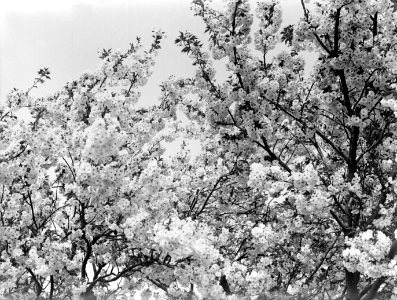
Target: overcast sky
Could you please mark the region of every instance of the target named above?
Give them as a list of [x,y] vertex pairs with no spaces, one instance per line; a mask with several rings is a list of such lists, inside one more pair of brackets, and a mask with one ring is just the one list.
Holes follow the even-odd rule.
[[[169,36],[163,42],[161,51],[152,77],[142,92],[142,101],[148,104],[155,103],[159,95],[159,83],[173,74],[179,76],[192,74],[191,61],[173,43],[179,32],[187,30],[207,39],[203,33],[204,25],[200,18],[193,16],[189,0],[24,0],[0,0],[0,35],[0,99],[4,100],[4,96],[14,87],[26,89],[30,86],[38,70],[43,67],[49,67],[53,79],[34,91],[34,95],[46,96],[60,89],[66,82],[78,77],[82,72],[94,70],[99,61],[98,49],[109,48],[125,50],[137,35],[142,37],[143,44],[149,46],[151,39],[151,31],[156,28],[161,28]],[[299,0],[282,0],[284,25],[295,23],[303,15]],[[222,6],[223,0],[212,0],[217,7]],[[254,6],[257,1],[252,1]]]

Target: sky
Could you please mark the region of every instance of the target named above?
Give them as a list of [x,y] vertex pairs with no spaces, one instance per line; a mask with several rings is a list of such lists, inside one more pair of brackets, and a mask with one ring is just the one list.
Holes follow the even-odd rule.
[[[36,96],[47,96],[60,89],[67,82],[78,77],[82,72],[94,70],[99,62],[98,51],[105,48],[126,50],[137,35],[142,38],[143,45],[150,46],[152,29],[161,28],[168,36],[163,42],[152,77],[142,91],[141,101],[145,104],[155,104],[160,94],[159,84],[171,75],[188,76],[194,72],[188,57],[180,52],[174,41],[180,31],[189,31],[199,36],[204,41],[209,39],[204,33],[205,26],[200,18],[194,16],[188,0],[0,0],[0,102],[4,101],[6,94],[14,87],[25,90],[31,86],[37,71],[43,67],[49,67],[52,79],[31,93]],[[297,22],[302,15],[300,0],[281,0],[285,26]],[[224,0],[213,0],[214,7],[222,7]],[[252,0],[253,7],[257,1]],[[221,63],[217,66],[221,69]]]

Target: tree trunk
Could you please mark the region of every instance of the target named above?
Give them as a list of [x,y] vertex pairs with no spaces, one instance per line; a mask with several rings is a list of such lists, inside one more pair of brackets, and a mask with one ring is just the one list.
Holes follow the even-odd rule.
[[97,298],[92,290],[89,290],[81,294],[81,300],[97,300]]
[[355,272],[353,273],[345,269],[346,286],[347,288],[346,300],[359,300],[360,298],[358,288],[358,283],[360,279],[360,274],[359,272]]

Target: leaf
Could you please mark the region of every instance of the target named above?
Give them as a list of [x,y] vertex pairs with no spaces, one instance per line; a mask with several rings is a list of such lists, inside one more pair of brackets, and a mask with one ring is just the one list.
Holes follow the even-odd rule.
[[281,32],[281,41],[285,43],[286,45],[290,46],[292,45],[293,35],[293,25],[289,25],[285,27],[284,27],[282,31]]

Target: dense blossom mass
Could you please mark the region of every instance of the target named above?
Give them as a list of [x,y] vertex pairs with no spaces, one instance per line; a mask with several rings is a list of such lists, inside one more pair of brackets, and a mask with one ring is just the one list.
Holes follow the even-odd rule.
[[[303,16],[299,23],[282,28],[282,12],[278,0],[263,0],[253,6],[249,0],[227,0],[223,12],[213,9],[209,0],[193,0],[193,12],[204,21],[210,39],[208,52],[196,35],[182,31],[175,41],[190,58],[195,69],[194,77],[171,78],[161,84],[160,104],[149,108],[139,107],[140,88],[146,84],[164,33],[159,30],[154,31],[152,44],[146,51],[138,38],[126,52],[102,50],[100,67],[95,72],[83,74],[50,97],[34,99],[28,91],[12,90],[0,110],[0,290],[2,299],[128,299],[138,292],[143,299],[344,299],[348,300],[397,299],[397,138],[396,133],[397,99],[397,15],[391,0],[317,0],[309,6],[302,0]],[[314,68],[305,72],[304,49],[317,57]],[[43,68],[34,81],[32,89],[51,77],[48,69]],[[216,76],[214,60],[220,60],[226,64],[226,77]],[[15,112],[26,107],[33,118],[29,122],[17,118]],[[175,154],[166,153],[167,146],[182,141]],[[269,54],[281,41],[287,44],[287,50]],[[191,150],[190,142],[200,143],[200,150]]]

